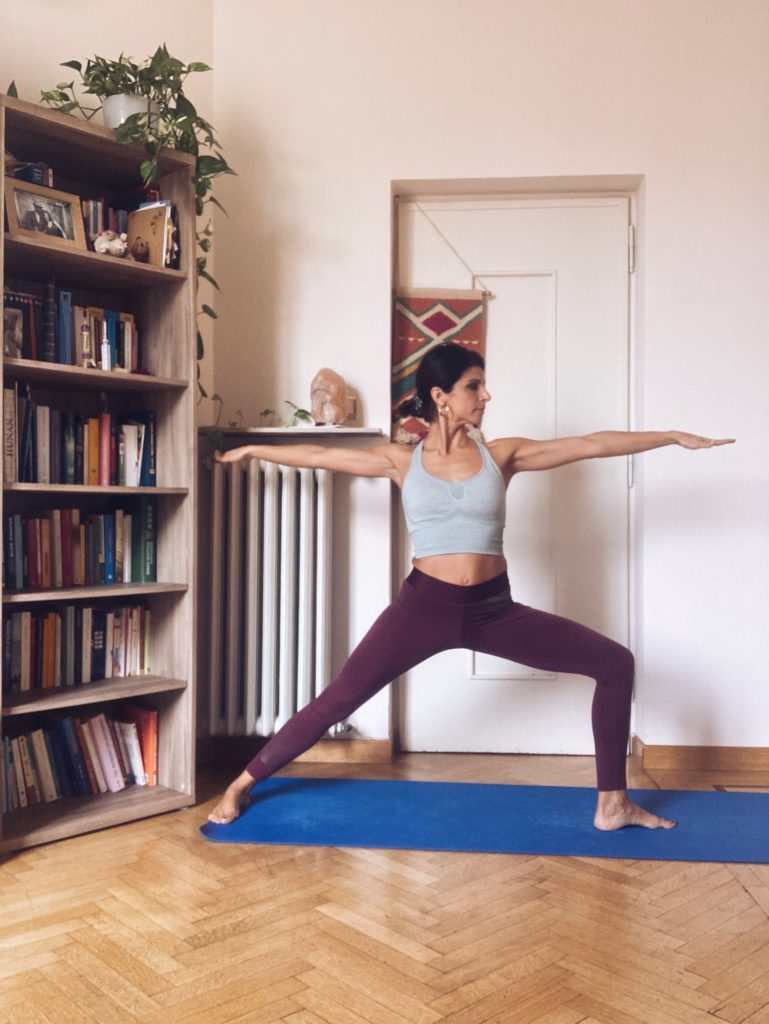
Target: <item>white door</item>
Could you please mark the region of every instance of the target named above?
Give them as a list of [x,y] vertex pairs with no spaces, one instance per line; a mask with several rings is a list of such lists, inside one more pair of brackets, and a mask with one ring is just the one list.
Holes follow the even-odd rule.
[[[398,203],[398,283],[408,287],[485,287],[489,290],[486,373],[491,400],[483,424],[484,437],[515,436],[546,438],[628,427],[629,276],[628,259],[629,200],[625,198],[481,199]],[[514,600],[575,619],[623,643],[628,644],[628,459],[615,457],[514,477],[508,491],[505,549]],[[417,667],[401,681],[398,701],[401,748],[410,751],[515,752],[588,754],[594,751],[589,715],[594,683],[583,677],[546,673],[472,651],[449,651]],[[402,525],[401,555],[407,572],[412,554]]]

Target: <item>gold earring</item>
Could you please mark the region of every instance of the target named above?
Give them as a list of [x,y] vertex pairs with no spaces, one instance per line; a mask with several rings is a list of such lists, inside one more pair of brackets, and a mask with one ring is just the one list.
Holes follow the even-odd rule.
[[441,411],[444,415],[448,414],[449,410],[448,403],[444,403],[443,407],[442,405]]

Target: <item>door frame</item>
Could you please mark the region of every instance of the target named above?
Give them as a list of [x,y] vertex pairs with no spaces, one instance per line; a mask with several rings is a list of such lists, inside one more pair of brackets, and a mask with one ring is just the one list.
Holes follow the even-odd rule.
[[[643,294],[643,237],[645,174],[469,179],[399,179],[391,181],[391,295],[395,295],[399,286],[399,227],[398,203],[435,200],[502,199],[564,199],[621,198],[628,200],[628,311],[627,430],[639,430],[639,418],[643,329],[643,307],[639,297]],[[627,571],[628,645],[635,655],[637,667],[641,662],[641,592],[642,539],[638,506],[641,495],[642,472],[637,461],[631,455],[628,459],[627,546]],[[402,584],[405,553],[403,548],[402,511],[397,487],[391,486],[391,601]],[[400,676],[391,686],[390,713],[390,733],[393,752],[401,750],[402,680]],[[643,691],[637,671],[631,713],[630,744],[634,735],[642,731]],[[468,289],[481,286],[468,266]]]

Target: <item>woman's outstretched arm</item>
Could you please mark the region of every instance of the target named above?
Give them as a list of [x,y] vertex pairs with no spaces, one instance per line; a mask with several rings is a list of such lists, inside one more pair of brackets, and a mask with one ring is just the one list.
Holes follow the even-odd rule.
[[507,438],[491,442],[489,446],[498,462],[511,475],[518,472],[544,470],[586,459],[638,454],[666,446],[677,445],[691,450],[708,448],[733,443],[733,439],[713,439],[685,432],[674,431],[602,431],[580,436],[541,441],[524,438]]
[[403,445],[385,444],[370,448],[359,448],[337,447],[308,444],[284,445],[247,445],[215,454],[215,461],[222,463],[234,463],[257,459],[296,468],[325,469],[365,477],[384,477],[399,482],[404,465]]

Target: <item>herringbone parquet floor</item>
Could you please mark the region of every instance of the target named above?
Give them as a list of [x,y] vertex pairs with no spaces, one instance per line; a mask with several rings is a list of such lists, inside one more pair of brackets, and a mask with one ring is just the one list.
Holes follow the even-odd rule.
[[[408,1024],[709,1024],[720,1021],[769,1024],[769,867],[362,850],[236,846],[206,843],[196,832],[222,779],[203,779],[199,807],[20,853],[0,861],[0,1020],[6,1024]],[[591,784],[592,765],[584,759],[407,755],[378,768],[297,765],[293,773],[555,784]],[[768,785],[768,778],[682,777],[654,780],[636,775],[632,785],[706,788],[726,781],[741,787]]]

